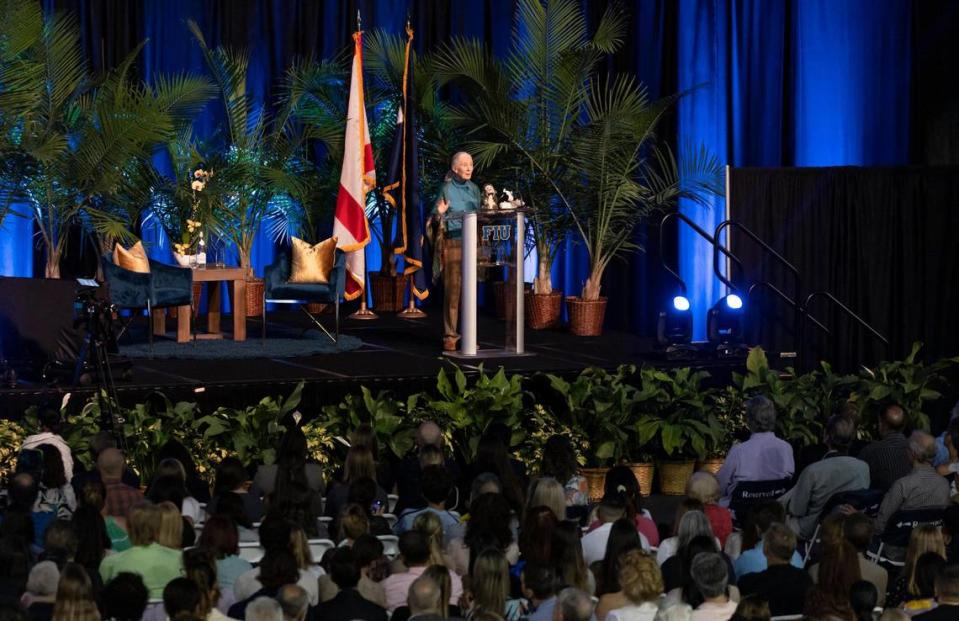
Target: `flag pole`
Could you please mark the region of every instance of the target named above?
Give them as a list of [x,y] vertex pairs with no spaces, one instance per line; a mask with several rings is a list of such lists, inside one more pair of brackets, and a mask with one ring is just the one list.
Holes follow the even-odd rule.
[[[364,277],[364,287],[361,296],[360,308],[349,316],[350,319],[359,320],[374,320],[380,318],[373,311],[368,308],[366,300],[367,296],[367,290],[365,283],[369,282],[368,275],[368,269]],[[360,12],[358,8],[356,19],[356,26],[357,32],[362,32],[362,25]],[[361,101],[361,105],[365,106],[365,102]],[[362,250],[365,255],[365,245]],[[364,260],[364,270],[367,263]],[[362,143],[362,130],[361,132],[361,141]],[[363,150],[361,145],[361,154]],[[359,69],[362,71],[362,67]]]
[[[399,317],[405,319],[422,319],[427,317],[427,313],[421,309],[417,308],[415,304],[415,300],[413,278],[411,277],[407,279],[407,288],[409,301],[406,309],[397,314]],[[412,37],[412,33],[410,12],[408,10],[406,26],[406,30],[408,38],[407,47],[409,47]],[[404,102],[404,108],[407,104],[407,92],[403,92]],[[409,118],[406,113],[404,109],[404,118]]]

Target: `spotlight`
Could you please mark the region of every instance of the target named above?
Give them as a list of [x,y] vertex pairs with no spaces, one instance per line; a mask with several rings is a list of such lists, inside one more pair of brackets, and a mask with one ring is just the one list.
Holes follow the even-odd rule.
[[730,293],[719,300],[709,311],[707,315],[707,333],[709,342],[716,347],[717,357],[737,357],[746,355],[747,349],[744,344],[745,318],[744,304],[742,298],[734,293]]
[[677,360],[694,358],[698,352],[697,348],[690,344],[692,337],[692,316],[689,299],[682,295],[677,295],[672,299],[672,303],[664,310],[659,313],[657,328],[657,341],[660,346],[665,348],[666,359]]

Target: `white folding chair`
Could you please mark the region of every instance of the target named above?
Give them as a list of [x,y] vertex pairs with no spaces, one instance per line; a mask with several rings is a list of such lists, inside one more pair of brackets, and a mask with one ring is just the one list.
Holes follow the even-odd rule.
[[392,494],[388,494],[388,513],[393,514],[398,501],[398,495]]
[[385,513],[381,516],[386,519],[389,525],[390,529],[394,528],[398,520],[397,515],[390,513]]
[[315,563],[319,563],[327,551],[335,547],[335,543],[329,539],[311,539],[307,541],[312,556]]
[[259,541],[255,542],[241,542],[238,544],[239,552],[239,556],[252,564],[258,564],[265,554],[265,550],[260,545]]
[[377,537],[382,543],[384,548],[384,555],[391,560],[395,559],[399,554],[398,541],[398,537],[394,535],[381,535]]

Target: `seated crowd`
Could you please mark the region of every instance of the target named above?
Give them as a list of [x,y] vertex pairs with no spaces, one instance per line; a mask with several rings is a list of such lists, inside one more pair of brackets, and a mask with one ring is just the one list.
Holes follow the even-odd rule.
[[199,476],[187,450],[173,440],[158,451],[155,477],[141,483],[110,435],[99,433],[88,442],[96,468],[86,472],[58,433],[58,412],[41,412],[42,432],[24,441],[17,470],[6,484],[7,503],[0,522],[0,620],[71,621],[220,621],[227,619],[258,621],[440,621],[447,618],[475,621],[759,621],[778,617],[833,620],[959,619],[959,504],[952,504],[951,479],[959,469],[959,414],[940,438],[907,429],[903,409],[891,404],[880,413],[878,442],[857,444],[858,415],[849,410],[828,419],[823,445],[799,453],[775,435],[776,411],[770,400],[757,396],[745,406],[752,437],[734,447],[717,475],[699,471],[690,479],[672,524],[657,525],[646,508],[632,469],[620,464],[607,471],[602,500],[591,505],[569,437],[550,437],[533,472],[508,454],[509,431],[495,424],[480,438],[473,463],[458,462],[443,444],[443,430],[433,422],[421,423],[412,452],[399,461],[381,460],[373,430],[364,424],[352,433],[343,469],[326,482],[318,465],[308,462],[306,437],[290,422],[277,449],[278,463],[252,470],[231,455],[219,462],[212,490]]

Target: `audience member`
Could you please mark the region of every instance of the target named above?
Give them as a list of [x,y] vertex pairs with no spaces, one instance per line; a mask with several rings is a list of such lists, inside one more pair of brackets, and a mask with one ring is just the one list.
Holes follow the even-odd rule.
[[[90,461],[95,465],[92,470],[84,472],[75,472],[71,482],[77,496],[81,496],[81,491],[85,484],[92,482],[102,482],[100,472],[97,466],[100,454],[107,449],[116,448],[116,441],[112,433],[108,431],[99,431],[89,438]],[[140,480],[137,474],[129,468],[124,468],[121,475],[121,481],[132,488],[139,489]],[[75,463],[82,465],[79,461]]]
[[[949,503],[950,491],[949,483],[932,468],[931,461],[935,453],[934,438],[925,432],[915,431],[909,438],[909,452],[912,457],[913,466],[912,471],[893,482],[883,499],[875,523],[877,533],[883,533],[890,519],[897,511],[927,508],[943,508]],[[887,558],[901,558],[901,550],[887,545]]]
[[137,574],[126,572],[121,572],[102,588],[100,595],[99,606],[101,618],[105,620],[124,621],[141,621],[149,601],[149,593],[141,577]]
[[[748,573],[765,571],[767,564],[763,546],[763,535],[773,523],[783,523],[785,519],[785,513],[782,505],[775,501],[769,501],[753,505],[750,509],[744,524],[743,551],[734,563],[736,577],[740,579]],[[792,556],[791,563],[794,567],[803,568],[803,561],[798,552]]]
[[73,560],[84,567],[94,582],[98,582],[99,576],[99,566],[108,551],[112,551],[112,545],[103,516],[90,505],[82,505],[74,514],[72,521],[73,528],[76,533],[76,545]]
[[531,481],[527,496],[527,504],[524,510],[526,514],[535,507],[546,507],[551,510],[557,521],[565,520],[567,516],[565,493],[563,486],[555,479],[551,477],[537,477]]
[[309,606],[309,600],[308,595],[303,588],[295,584],[289,584],[282,587],[278,593],[276,599],[282,609],[284,621],[305,621]]
[[139,574],[149,590],[151,598],[160,598],[167,583],[174,578],[180,575],[181,569],[180,551],[163,546],[158,541],[161,517],[160,508],[149,503],[142,503],[133,507],[129,513],[128,525],[132,547],[126,551],[104,557],[100,565],[99,572],[104,585],[121,572],[126,571]]
[[686,497],[681,500],[677,508],[672,527],[672,536],[662,540],[657,551],[657,561],[661,566],[669,557],[673,556],[678,548],[678,535],[683,518],[688,512],[697,511],[705,515],[705,508],[701,502],[692,498]]
[[[109,546],[104,546],[115,552],[121,552],[132,547],[125,528],[121,526],[117,518],[105,514],[106,490],[105,486],[98,476],[96,479],[87,480],[80,486],[78,511],[82,516],[74,515],[73,520],[77,524],[76,529],[81,539],[100,528],[102,523],[109,541]],[[94,514],[101,517],[93,518]],[[89,508],[89,512],[84,510]]]
[[184,521],[181,512],[174,503],[167,501],[156,503],[160,516],[160,524],[157,536],[157,543],[168,548],[179,550],[183,549],[183,543]]
[[840,492],[867,489],[870,484],[869,466],[864,462],[848,455],[849,447],[855,436],[855,425],[851,418],[833,415],[826,424],[826,443],[829,449],[822,459],[806,468],[800,476],[795,486],[779,499],[786,509],[789,525],[798,535],[800,539],[809,540],[813,537],[822,512],[831,497]]
[[589,503],[587,480],[579,474],[579,465],[576,457],[576,453],[569,438],[564,435],[557,434],[550,437],[544,445],[539,475],[551,477],[563,484],[566,502],[568,507],[586,507]]
[[406,619],[416,619],[420,621],[436,621],[447,618],[441,611],[444,605],[442,589],[430,576],[423,575],[417,579],[410,585],[407,598],[409,613]]
[[299,525],[291,524],[291,539],[290,548],[294,555],[298,568],[303,575],[312,573],[316,579],[326,572],[318,565],[314,561],[310,547],[309,540],[304,531]]
[[444,551],[444,536],[442,524],[439,518],[436,514],[429,512],[424,512],[417,517],[413,524],[413,530],[420,532],[426,540],[430,551],[428,565],[435,565],[448,566],[452,564],[447,560]]
[[947,561],[951,564],[959,563],[959,504],[953,502],[944,510],[942,532],[946,546],[946,555]]
[[945,559],[937,553],[928,552],[921,555],[916,563],[915,575],[916,595],[906,599],[901,606],[906,612],[913,616],[932,609],[936,606],[935,595],[935,579],[939,572],[946,564]]
[[[431,565],[421,577],[412,583],[409,597],[413,596],[414,586],[429,591],[435,587],[437,600],[435,613],[422,613],[416,616],[422,621],[422,617],[429,617],[435,620],[442,619],[460,619],[461,613],[459,606],[449,604],[451,589],[450,573],[445,567],[437,565]],[[408,598],[408,605],[397,608],[390,616],[390,621],[409,621],[414,614]],[[420,593],[419,596],[432,601],[432,597],[427,593]]]
[[[709,521],[704,512],[698,509],[684,511],[678,523],[675,536],[662,541],[657,553],[657,562],[662,565],[676,554],[678,550],[684,547],[694,538],[698,536],[705,536],[715,539],[718,548],[720,543],[712,531]],[[686,503],[691,506],[691,502],[699,503],[690,499]]]
[[252,486],[248,474],[241,461],[237,457],[227,456],[216,466],[213,497],[206,507],[206,512],[211,515],[217,512],[218,497],[222,494],[227,493],[235,494],[241,499],[245,517],[250,523],[261,521],[264,513],[264,507],[261,499],[262,491]]
[[693,610],[688,604],[682,603],[674,603],[668,604],[664,603],[660,608],[655,617],[655,621],[691,621]]
[[[442,429],[433,421],[423,421],[418,427],[414,436],[415,447],[399,462],[395,482],[398,497],[394,512],[399,515],[411,508],[418,509],[426,506],[426,501],[422,498],[421,487],[422,476],[421,471],[425,466],[421,458],[429,454],[434,457],[437,452],[442,457],[443,462],[453,481],[458,480],[459,470],[454,460],[446,456],[443,451],[444,441]],[[433,463],[435,459],[431,457],[429,463]],[[452,509],[457,507],[448,507]]]
[[42,561],[34,565],[29,574],[26,585],[26,592],[20,601],[31,621],[49,621],[52,616],[60,577],[60,573],[56,564],[51,561]]
[[617,494],[603,498],[596,511],[596,516],[601,524],[582,537],[583,555],[587,565],[592,566],[592,564],[605,558],[609,540],[614,524],[622,520],[626,521],[639,539],[643,548],[649,549],[648,542],[643,542],[644,537],[637,531],[634,523],[626,519],[626,502],[623,494]]
[[796,550],[796,536],[785,524],[773,523],[763,536],[763,548],[767,561],[767,570],[746,574],[738,581],[738,588],[743,595],[755,595],[764,597],[768,601],[771,614],[775,616],[802,614],[806,593],[813,583],[806,571],[792,566],[789,562]]
[[850,602],[855,617],[855,621],[874,621],[874,616],[873,611],[877,607],[879,594],[874,584],[864,580],[860,580],[852,585],[850,593]]
[[850,598],[852,585],[861,580],[857,552],[850,543],[840,536],[832,545],[827,545],[818,571],[818,582],[807,591],[804,614],[812,617],[835,615],[844,619],[851,618],[853,614]]
[[61,464],[65,479],[69,482],[74,477],[74,461],[71,449],[66,441],[60,434],[62,423],[61,415],[58,409],[51,407],[43,407],[38,414],[38,421],[41,429],[39,433],[27,436],[21,443],[20,450],[38,449],[42,445],[47,445],[57,450],[61,460]]
[[125,520],[131,508],[144,501],[144,497],[141,491],[122,482],[121,478],[124,470],[125,464],[123,453],[119,449],[109,448],[101,452],[97,461],[97,468],[106,491],[105,496],[105,515],[121,520]]
[[[11,536],[5,536],[0,539],[0,603],[7,602],[19,602],[26,588],[32,555],[29,545],[24,539]],[[4,524],[5,528],[11,520],[11,515],[6,515]],[[29,515],[27,515],[25,524],[30,527]]]
[[[606,476],[604,482],[604,497],[620,495],[624,501],[626,512],[625,517],[634,523],[637,530],[643,537],[649,545],[655,547],[659,545],[659,532],[655,523],[643,508],[640,486],[632,469],[627,466],[621,464],[611,467]],[[595,523],[590,525],[592,529],[600,524]]]
[[[406,568],[405,572],[393,574],[383,581],[383,587],[386,593],[387,609],[392,611],[404,604],[411,584],[414,580],[423,574],[430,563],[430,549],[426,537],[420,532],[413,530],[402,534],[399,539],[399,548],[403,564]],[[463,591],[462,582],[459,575],[451,575],[452,587],[450,604],[457,604]]]
[[529,621],[552,621],[555,606],[558,585],[555,571],[551,565],[534,562],[527,562],[522,570],[521,579],[521,592],[530,604],[525,618]]
[[694,609],[692,616],[693,621],[726,621],[736,612],[737,604],[730,596],[729,581],[730,577],[726,561],[718,554],[705,553],[699,555],[692,561],[691,576],[694,588],[688,593],[684,593],[684,598]]
[[203,596],[199,586],[190,578],[179,577],[170,581],[163,590],[163,606],[167,619],[171,621],[205,621],[206,617],[203,613]]
[[653,557],[638,549],[633,549],[623,553],[619,560],[618,591],[604,594],[600,599],[596,607],[596,619],[604,621],[652,621],[658,610],[658,601],[664,590],[663,579],[658,565]]
[[33,509],[35,513],[51,513],[55,519],[70,519],[77,506],[77,501],[73,487],[69,483],[70,479],[66,473],[60,450],[55,445],[43,443],[36,448],[42,453],[43,463],[42,475],[39,484],[39,494]]
[[366,511],[358,504],[353,503],[346,506],[338,521],[338,532],[336,540],[341,545],[350,546],[359,537],[366,534],[370,534],[370,521]]
[[733,616],[730,621],[770,621],[771,617],[769,604],[764,598],[756,596],[748,596],[741,599]]
[[518,461],[509,457],[508,449],[509,439],[509,430],[504,434],[499,430],[495,428],[495,424],[491,424],[479,441],[475,458],[471,470],[473,476],[486,472],[494,473],[501,483],[502,493],[507,500],[512,511],[520,514],[525,504],[524,491],[526,487],[525,474],[525,467]]
[[384,499],[385,493],[374,479],[367,477],[359,477],[350,482],[347,492],[347,504],[355,504],[360,506],[367,517],[369,524],[369,532],[375,536],[392,535],[393,532],[388,521],[383,517],[387,510],[387,503]]
[[[272,547],[267,549],[257,569],[257,575],[254,585],[260,587],[251,593],[245,588],[241,589],[241,581],[247,574],[238,578],[234,586],[235,596],[238,601],[229,608],[227,616],[234,619],[243,619],[248,606],[259,597],[275,598],[280,588],[288,584],[298,584],[309,592],[308,585],[303,581],[300,573],[297,568],[295,558],[288,547]],[[314,577],[311,581],[316,594],[318,586]]]
[[932,553],[945,557],[945,547],[943,537],[938,527],[931,525],[920,525],[912,530],[906,552],[904,566],[890,587],[886,602],[886,606],[897,607],[907,600],[918,597],[919,593],[916,568],[919,557],[926,553]]
[[183,552],[183,564],[185,576],[196,584],[200,593],[200,602],[198,610],[199,615],[207,621],[226,621],[226,616],[216,608],[221,599],[221,593],[216,570],[216,560],[210,551],[199,548],[192,548]]
[[269,465],[260,465],[254,475],[253,488],[260,490],[265,496],[269,496],[275,491],[276,481],[281,465],[291,468],[301,466],[308,486],[312,491],[322,494],[324,487],[323,471],[319,463],[307,463],[307,446],[305,437],[299,428],[292,429],[288,428],[280,440],[276,449],[277,461]]
[[930,611],[919,614],[913,618],[919,621],[952,621],[959,618],[959,565],[952,563],[941,568],[935,578],[935,592],[937,604],[936,608]]
[[[912,460],[910,456],[910,444],[904,435],[907,422],[904,409],[899,404],[891,404],[884,407],[878,416],[878,429],[880,439],[870,443],[857,456],[869,466],[871,487],[885,491],[896,481],[907,475],[913,468]],[[929,462],[935,455],[935,446],[933,446]]]
[[78,543],[77,535],[72,521],[65,519],[58,519],[49,525],[44,535],[43,552],[39,560],[50,560],[54,562],[61,568],[66,562],[74,561]]
[[591,595],[595,594],[596,586],[595,578],[585,562],[582,551],[581,538],[581,530],[574,522],[564,521],[558,524],[554,530],[551,545],[551,561],[555,569],[561,587],[572,587],[586,592]]
[[461,576],[469,574],[475,554],[481,548],[492,545],[502,551],[511,566],[519,560],[519,549],[510,526],[512,518],[509,503],[503,495],[498,493],[482,493],[470,503],[470,517],[463,540],[454,540],[448,548],[448,553],[456,573]]
[[518,544],[522,558],[528,563],[548,564],[551,557],[552,534],[558,523],[557,517],[548,506],[537,506],[527,509],[520,531]]
[[236,524],[227,517],[218,514],[211,517],[205,523],[198,542],[198,547],[209,551],[215,560],[219,585],[223,588],[232,590],[234,583],[239,576],[252,570],[252,565],[246,560],[239,556],[238,538]]
[[606,549],[601,560],[594,562],[590,567],[596,579],[596,589],[595,594],[599,596],[621,590],[618,580],[619,570],[619,563],[623,554],[628,551],[642,548],[640,536],[635,529],[634,524],[625,518],[615,521],[609,532]]
[[452,478],[445,466],[434,465],[423,468],[420,486],[422,495],[427,504],[425,508],[418,509],[410,508],[399,514],[394,530],[397,535],[411,529],[415,519],[424,512],[431,512],[439,518],[443,527],[444,545],[457,538],[463,538],[463,528],[458,517],[446,510],[446,503],[453,488]]
[[248,607],[245,613],[244,621],[283,621],[283,612],[280,604],[276,599],[264,596],[261,596],[252,601]]
[[234,492],[223,492],[216,497],[217,502],[215,511],[209,515],[218,515],[229,519],[234,525],[236,529],[239,542],[253,542],[258,540],[257,532],[253,529],[253,525],[247,516],[242,497]]
[[[159,462],[154,478],[146,495],[152,502],[157,503],[168,501],[172,502],[192,524],[203,522],[204,513],[197,498],[192,495],[186,466],[177,458],[168,457]],[[204,494],[209,501],[209,491]],[[192,458],[187,457],[192,465]],[[201,481],[201,486],[206,486]]]
[[775,435],[776,413],[774,403],[764,396],[757,396],[746,402],[746,420],[752,435],[747,441],[734,445],[730,450],[717,476],[722,496],[719,504],[727,506],[737,484],[742,481],[772,481],[786,479],[792,476],[794,469],[794,460],[792,447],[786,442]]
[[[714,536],[719,540],[720,548],[724,547],[727,539],[733,530],[731,513],[727,508],[717,505],[721,495],[718,479],[710,472],[702,470],[694,473],[687,483],[685,491],[686,496],[702,503],[704,512],[709,521]],[[651,545],[657,545],[650,540]]]
[[[365,621],[387,621],[388,617],[386,610],[363,597],[357,590],[361,575],[355,551],[348,547],[339,547],[327,553],[329,560],[329,575],[340,591],[329,601],[320,603],[315,609],[315,618],[325,621],[351,621],[355,619],[361,619]],[[408,594],[403,594],[404,603]],[[417,535],[411,532],[404,535]]]
[[472,606],[466,617],[471,618],[478,611],[486,611],[501,615],[505,621],[517,621],[524,613],[522,599],[509,599],[510,591],[509,568],[506,559],[502,552],[491,546],[478,553],[470,573],[471,578]]
[[[347,453],[344,467],[343,480],[335,482],[331,485],[326,498],[326,515],[334,517],[338,516],[347,503],[352,502],[349,498],[349,490],[352,483],[361,479],[369,479],[376,482],[376,466],[371,448],[365,445],[356,445],[350,447]],[[377,510],[385,510],[388,506],[388,498],[386,492],[377,482],[374,496],[364,508],[372,513],[372,502],[378,502]]]
[[553,621],[588,621],[593,617],[594,605],[589,595],[583,591],[572,587],[567,587],[560,592],[557,599]]
[[[316,575],[310,571],[299,569],[291,548],[292,538],[292,524],[281,518],[268,514],[259,527],[260,543],[265,552],[259,567],[243,573],[235,579],[233,587],[236,600],[249,599],[265,587],[273,589],[288,583],[297,583],[309,593],[311,606],[319,602],[319,588]],[[269,576],[269,585],[262,580],[268,559],[276,553],[288,554],[292,560],[294,571],[298,577],[289,580],[287,574],[286,556],[269,564],[275,575]],[[266,593],[271,597],[275,596],[275,591]],[[281,578],[286,581],[279,582]]]
[[52,621],[100,621],[100,616],[93,595],[92,584],[85,570],[79,565],[75,563],[66,563],[61,571],[52,616]]
[[[842,531],[846,540],[856,549],[859,561],[860,572],[862,579],[874,585],[878,594],[878,605],[882,607],[885,603],[886,592],[888,585],[888,573],[886,569],[868,559],[866,553],[872,540],[874,530],[873,519],[861,514],[854,514],[842,520],[840,517]],[[819,563],[809,567],[810,576],[814,582],[818,581]]]

